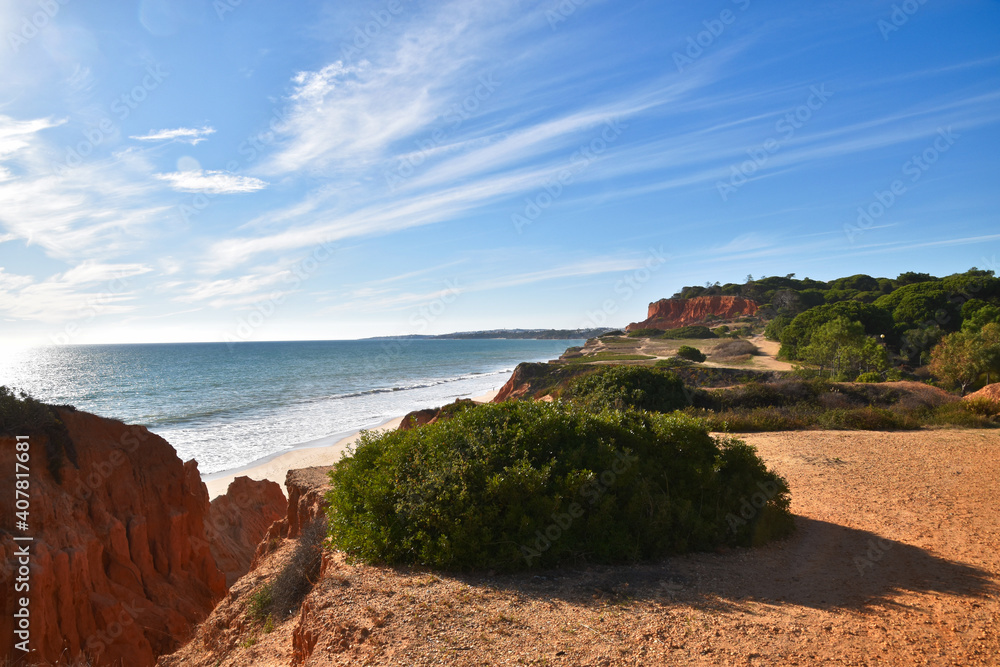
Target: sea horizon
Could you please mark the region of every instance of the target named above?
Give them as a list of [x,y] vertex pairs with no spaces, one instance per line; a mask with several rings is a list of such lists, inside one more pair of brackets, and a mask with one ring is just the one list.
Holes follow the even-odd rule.
[[329,445],[362,429],[373,428],[413,410],[439,406],[458,399],[478,396],[503,386],[518,363],[553,359],[582,339],[388,339],[361,340],[146,343],[118,343],[22,348],[0,362],[0,383],[52,404],[68,404],[85,411],[145,427],[170,442],[182,460],[195,459],[206,478],[246,468],[291,450]]

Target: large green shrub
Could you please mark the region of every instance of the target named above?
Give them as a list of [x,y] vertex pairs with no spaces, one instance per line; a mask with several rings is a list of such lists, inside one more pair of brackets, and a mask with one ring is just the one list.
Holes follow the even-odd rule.
[[684,407],[688,402],[681,379],[673,372],[642,366],[608,366],[594,373],[571,380],[560,396],[595,413],[608,408],[615,409],[632,408],[662,412],[670,412]]
[[681,345],[677,352],[677,356],[681,358],[696,362],[702,362],[706,360],[706,355],[696,348],[691,346]]
[[666,415],[628,410],[592,414],[564,403],[504,402],[461,412],[453,419],[407,431],[363,434],[352,456],[341,461],[331,473],[332,489],[327,495],[331,544],[369,562],[420,564],[449,569],[484,568],[511,570],[552,566],[564,562],[622,562],[727,545],[752,545],[792,531],[787,485],[781,477],[767,470],[753,448],[737,440],[714,440],[700,421],[678,414]]
[[904,430],[920,429],[920,422],[915,417],[897,413],[887,409],[870,406],[861,408],[841,409],[831,409],[819,415],[818,420],[819,425],[824,428],[835,429],[881,431]]

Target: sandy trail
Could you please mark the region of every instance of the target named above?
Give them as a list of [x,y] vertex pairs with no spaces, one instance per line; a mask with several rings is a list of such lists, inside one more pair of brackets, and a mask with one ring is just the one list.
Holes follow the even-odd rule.
[[791,363],[777,360],[777,355],[781,346],[779,342],[767,340],[763,335],[758,334],[749,338],[749,342],[753,343],[760,351],[760,355],[755,355],[752,359],[755,367],[762,368],[769,370],[776,370],[789,371],[794,369]]

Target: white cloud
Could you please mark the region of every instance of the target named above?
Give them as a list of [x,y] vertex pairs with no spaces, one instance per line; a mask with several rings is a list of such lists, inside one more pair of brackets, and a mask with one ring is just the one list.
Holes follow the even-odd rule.
[[147,273],[153,269],[142,264],[134,263],[106,264],[93,261],[85,261],[58,276],[59,282],[72,286],[92,285],[97,283],[118,281]]
[[54,121],[48,118],[34,119],[26,121],[19,121],[6,116],[0,116],[0,160],[4,160],[31,145],[32,137],[42,130],[58,126],[66,121]]
[[234,278],[209,281],[194,284],[187,288],[183,294],[175,298],[176,301],[185,302],[196,302],[218,297],[244,296],[258,294],[262,289],[283,281],[291,273],[287,270],[281,273],[265,274],[249,274]]
[[313,71],[298,72],[292,80],[294,86],[275,154],[262,168],[263,174],[283,174],[304,171],[351,172],[380,163],[398,142],[406,140],[446,115],[454,104],[475,93],[492,55],[512,34],[525,29],[525,18],[541,14],[541,2],[507,3],[460,1],[441,4],[423,17],[413,20],[405,31],[392,39],[389,34],[365,52],[365,59],[352,63],[339,60]]
[[152,225],[162,219],[169,207],[150,200],[154,190],[149,181],[149,165],[141,155],[127,152],[83,163],[73,168],[53,167],[62,156],[62,151],[53,149],[40,135],[41,131],[59,124],[48,119],[21,121],[0,117],[0,158],[6,163],[0,167],[5,178],[0,178],[0,227],[17,237],[42,247],[53,257],[72,260],[79,257],[102,258],[118,254],[145,241],[140,231],[147,235]]
[[238,175],[222,171],[202,170],[154,174],[155,178],[169,183],[173,189],[184,192],[198,192],[214,194],[224,194],[245,193],[258,191],[267,187],[268,183],[256,178]]
[[539,283],[568,278],[580,278],[635,270],[646,265],[648,257],[620,256],[594,257],[536,271],[508,274],[501,273],[472,282],[456,281],[456,285],[418,293],[408,290],[395,291],[391,288],[384,288],[385,279],[375,280],[354,288],[347,293],[333,298],[338,302],[321,310],[325,314],[344,312],[363,312],[400,310],[459,292],[465,294]]
[[[260,174],[289,175],[317,172],[340,188],[315,188],[299,200],[276,210],[270,210],[242,226],[242,236],[220,239],[210,249],[210,271],[225,271],[262,253],[290,251],[324,241],[383,234],[445,221],[512,196],[532,195],[569,166],[575,152],[600,140],[606,122],[619,120],[626,126],[636,115],[662,115],[680,105],[689,113],[704,111],[693,102],[720,76],[731,74],[723,66],[740,55],[739,49],[704,59],[700,69],[681,78],[667,77],[607,96],[585,97],[576,107],[566,108],[558,88],[565,85],[563,72],[551,82],[494,79],[489,73],[491,58],[510,60],[509,45],[546,22],[547,4],[527,2],[517,6],[517,18],[503,14],[513,7],[494,3],[451,3],[413,22],[400,35],[387,35],[357,63],[338,61],[295,75],[282,127],[276,128],[275,153],[260,166]],[[678,142],[665,143],[658,154],[615,133],[613,148],[575,177],[574,184],[608,177],[606,160],[617,154],[616,169],[625,174],[667,165],[677,167]],[[682,149],[688,161],[704,161],[704,136],[691,129],[685,132]],[[448,123],[451,112],[470,97],[486,111],[456,125]],[[535,111],[536,97],[558,99],[558,114],[543,117]],[[419,166],[390,189],[388,177],[402,161]],[[543,58],[545,49],[561,45],[534,43],[527,59]],[[720,98],[719,104],[732,105],[732,100]],[[628,167],[638,156],[641,166]],[[731,154],[735,142],[724,144]],[[524,94],[533,100],[527,109]]]
[[8,274],[0,267],[0,310],[18,319],[57,323],[65,322],[77,318],[90,320],[99,315],[119,314],[131,311],[136,307],[127,303],[135,299],[136,291],[131,279],[151,271],[149,267],[138,263],[122,264],[110,264],[89,261],[81,263],[62,273],[54,275],[40,282],[29,276]]
[[0,291],[5,292],[20,289],[32,283],[32,277],[6,273],[4,267],[0,267]]
[[185,128],[167,129],[151,131],[145,135],[137,136],[131,136],[132,139],[143,141],[174,141],[196,145],[206,139],[208,135],[215,133],[215,129],[208,126],[200,128]]

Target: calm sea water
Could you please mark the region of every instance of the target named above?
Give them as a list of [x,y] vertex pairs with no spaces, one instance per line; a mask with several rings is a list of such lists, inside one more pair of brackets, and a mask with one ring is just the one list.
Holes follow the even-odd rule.
[[73,404],[79,409],[145,426],[171,443],[182,459],[196,458],[203,473],[232,469],[295,446],[373,426],[412,410],[431,407],[500,388],[518,362],[555,359],[569,346],[583,341],[487,340],[388,340],[380,341],[347,341],[76,346],[42,348],[0,353],[0,384],[26,390],[44,402]]

